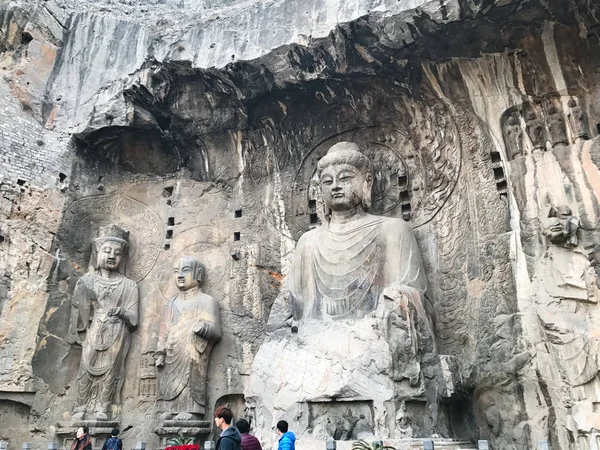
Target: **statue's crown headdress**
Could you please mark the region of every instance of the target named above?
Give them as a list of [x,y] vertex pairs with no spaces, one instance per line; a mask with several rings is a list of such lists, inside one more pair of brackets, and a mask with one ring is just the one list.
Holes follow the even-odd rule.
[[128,246],[129,244],[129,232],[123,229],[115,224],[108,224],[100,227],[96,241],[105,241],[109,240],[113,241],[120,242]]

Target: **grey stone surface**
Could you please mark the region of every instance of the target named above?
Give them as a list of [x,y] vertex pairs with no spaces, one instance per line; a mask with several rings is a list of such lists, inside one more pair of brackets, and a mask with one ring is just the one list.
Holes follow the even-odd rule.
[[[429,286],[424,306],[433,323],[445,398],[437,412],[436,435],[489,441],[491,448],[531,448],[541,439],[560,449],[589,448],[597,431],[597,278],[600,273],[597,230],[600,154],[597,139],[600,118],[597,27],[598,5],[590,1],[380,1],[336,0],[292,1],[57,1],[15,0],[0,4],[0,436],[17,449],[26,439],[41,449],[60,432],[59,423],[70,421],[82,348],[67,334],[74,288],[89,268],[92,232],[109,219],[130,229],[134,251],[125,272],[140,288],[140,324],[132,338],[120,406],[115,409],[127,448],[141,440],[158,449],[157,369],[153,364],[163,306],[177,293],[172,281],[172,262],[183,255],[197,255],[207,265],[206,293],[219,301],[223,336],[212,352],[207,375],[207,417],[217,405],[230,404],[238,417],[246,414],[243,397],[259,347],[268,339],[321,345],[306,325],[290,319],[282,298],[298,238],[326,220],[316,175],[316,162],[337,141],[357,141],[374,164],[372,214],[407,221],[416,236]],[[432,413],[419,401],[402,401],[393,393],[385,414],[370,414],[368,399],[345,410],[340,403],[314,402],[283,417],[324,424],[328,414],[335,419],[328,429],[342,435],[370,418],[384,432],[424,436],[432,432]],[[357,341],[355,365],[374,370],[365,355],[389,353],[366,317],[330,343]],[[576,232],[556,244],[544,235],[549,210],[564,207],[579,221]],[[286,414],[275,405],[267,405],[260,428],[267,429]],[[287,364],[278,352],[262,363],[285,368],[302,363],[304,355]],[[323,448],[324,444],[300,435],[297,448]],[[587,368],[580,372],[567,364],[573,357]],[[515,117],[511,137],[508,141],[508,117]],[[398,449],[423,444],[396,441]],[[368,380],[379,393],[381,384],[378,377]],[[384,360],[381,381],[392,366]],[[267,448],[275,436],[271,434],[262,440]],[[349,441],[339,441],[338,449],[349,448]]]

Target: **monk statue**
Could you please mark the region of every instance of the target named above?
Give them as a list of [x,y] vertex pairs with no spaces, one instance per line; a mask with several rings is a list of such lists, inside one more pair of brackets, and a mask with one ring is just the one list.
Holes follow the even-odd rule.
[[218,303],[215,299],[200,290],[204,269],[201,263],[193,257],[184,256],[176,263],[174,271],[176,285],[180,292],[168,302],[164,309],[157,349],[155,355],[156,359],[155,364],[159,370],[158,375],[158,390],[166,412],[161,416],[164,421],[175,415],[174,420],[184,421],[200,419],[204,415],[206,407],[206,378],[210,354],[214,344],[221,338],[221,329]]
[[327,317],[338,319],[360,318],[376,309],[381,295],[392,298],[409,297],[422,314],[421,298],[425,295],[427,283],[420,254],[413,231],[408,223],[403,220],[369,214],[373,179],[371,162],[354,143],[342,142],[333,146],[319,162],[317,168],[328,221],[321,226],[304,234],[299,240],[289,277],[288,288],[291,296],[294,316],[296,320]]
[[131,343],[131,333],[138,325],[138,289],[135,282],[121,274],[129,246],[129,233],[114,224],[99,228],[99,236],[94,242],[94,252],[96,256],[95,270],[86,274],[78,280],[73,295],[72,333],[76,334],[86,332],[77,381],[77,401],[73,416],[73,420],[83,420],[87,412],[93,411],[97,420],[107,420],[111,405],[120,405],[120,394],[125,376],[125,362]]

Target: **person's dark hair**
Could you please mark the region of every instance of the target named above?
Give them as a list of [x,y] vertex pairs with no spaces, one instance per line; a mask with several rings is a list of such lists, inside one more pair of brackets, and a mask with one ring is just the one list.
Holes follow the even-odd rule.
[[250,431],[250,427],[249,422],[245,419],[239,419],[236,423],[235,425],[237,429],[238,429],[240,433],[247,433]]
[[111,432],[111,436],[116,437],[119,433],[119,429],[117,428],[113,428]]
[[289,425],[288,427],[288,422],[284,420],[281,420],[277,423],[276,428],[283,433],[285,433],[288,431]]
[[217,408],[215,412],[215,417],[224,419],[225,423],[229,425],[231,424],[233,418],[233,414],[231,410],[229,408],[221,406],[222,407]]

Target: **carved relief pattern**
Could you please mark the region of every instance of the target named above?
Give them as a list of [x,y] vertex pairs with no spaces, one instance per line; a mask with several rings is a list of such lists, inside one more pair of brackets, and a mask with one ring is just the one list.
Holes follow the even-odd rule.
[[[435,220],[437,234],[439,274],[439,292],[434,304],[437,318],[436,331],[442,351],[463,356],[463,364],[473,358],[475,341],[469,342],[469,330],[474,322],[481,322],[479,328],[483,333],[479,340],[492,331],[486,323],[504,309],[500,292],[509,292],[511,280],[507,273],[509,269],[508,248],[495,242],[495,236],[502,235],[508,215],[506,202],[502,200],[496,186],[491,154],[495,150],[488,131],[467,111],[460,110],[457,115],[457,125],[460,131],[465,163],[455,192]],[[466,286],[470,281],[481,284],[481,291],[476,295],[468,291]],[[474,199],[473,203],[463,202],[465,198]]]
[[156,397],[157,382],[156,377],[157,372],[154,363],[154,351],[147,351],[142,354],[140,362],[140,373],[138,389],[138,394],[141,398],[142,401],[154,401]]
[[161,250],[164,232],[164,227],[159,216],[141,203],[119,193],[115,193],[107,195],[85,197],[74,202],[69,206],[64,215],[63,225],[58,236],[58,241],[61,249],[83,265],[88,263],[91,245],[93,238],[99,227],[113,222],[118,224],[130,232],[131,248],[127,263],[126,275],[137,282],[145,278],[154,266]]

